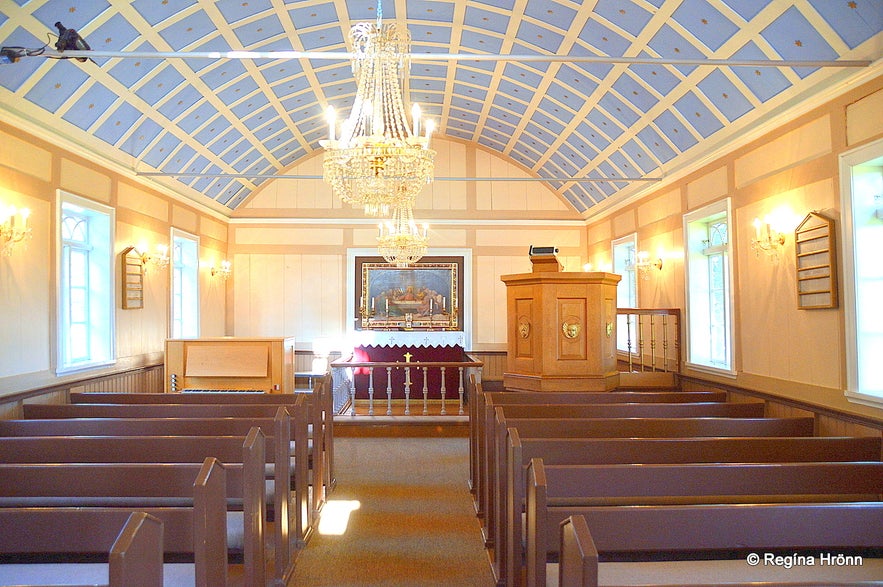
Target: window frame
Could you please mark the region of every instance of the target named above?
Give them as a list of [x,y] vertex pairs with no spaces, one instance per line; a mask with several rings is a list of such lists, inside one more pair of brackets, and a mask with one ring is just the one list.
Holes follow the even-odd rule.
[[[842,225],[842,239],[841,254],[843,273],[843,286],[845,385],[844,394],[848,401],[883,409],[883,389],[871,391],[863,387],[860,365],[864,360],[872,361],[871,353],[863,354],[859,325],[881,319],[882,314],[868,319],[868,308],[859,309],[858,300],[862,297],[859,291],[870,279],[862,279],[857,269],[858,259],[856,223],[856,168],[880,168],[883,176],[883,140],[878,140],[840,155],[839,160],[840,182],[840,198]],[[877,210],[883,210],[882,201]],[[876,308],[877,313],[883,313],[882,309]],[[876,170],[867,173],[874,174]]]
[[[54,356],[56,375],[64,375],[102,368],[116,363],[116,290],[117,286],[115,266],[115,209],[111,207],[63,190],[57,190],[55,243],[56,247],[56,345]],[[66,246],[63,234],[65,210],[68,206],[80,208],[86,218],[100,220],[99,227],[93,222],[85,244],[78,250],[89,251],[87,284],[85,288],[86,314],[83,321],[89,325],[90,350],[85,359],[76,361],[71,359],[69,335],[70,330],[69,309],[70,296],[69,275],[66,271]]]
[[[173,227],[170,233],[170,246],[169,303],[169,332],[171,338],[199,338],[201,329],[200,300],[200,282],[199,275],[200,265],[199,260],[200,240],[199,236]],[[178,260],[177,243],[179,239],[193,243],[195,250],[194,258],[195,262],[191,269],[193,273],[189,276],[196,290],[190,294],[193,299],[193,316],[192,321],[195,326],[195,332],[177,333],[175,328],[177,317],[176,311],[178,292],[176,288],[178,271],[187,266],[181,266]]]
[[[685,260],[684,270],[685,280],[685,326],[686,338],[685,343],[686,355],[685,366],[694,370],[734,378],[736,373],[735,298],[734,284],[733,225],[733,216],[731,206],[731,199],[727,197],[687,213],[683,217],[683,225]],[[710,288],[707,284],[707,278],[709,273],[707,247],[701,245],[707,238],[698,238],[699,232],[697,225],[702,224],[706,226],[701,236],[707,237],[707,225],[719,218],[727,218],[727,242],[725,246],[717,247],[716,253],[721,253],[725,256],[724,271],[725,336],[727,343],[727,366],[719,366],[712,364],[710,351],[706,362],[701,362],[695,353],[699,345],[695,343],[697,323],[701,317],[703,326],[710,330],[712,320],[710,314],[711,301],[708,299]],[[701,294],[705,296],[705,300],[697,300],[696,296]],[[701,278],[705,284],[694,283]],[[708,311],[699,312],[700,305]]]

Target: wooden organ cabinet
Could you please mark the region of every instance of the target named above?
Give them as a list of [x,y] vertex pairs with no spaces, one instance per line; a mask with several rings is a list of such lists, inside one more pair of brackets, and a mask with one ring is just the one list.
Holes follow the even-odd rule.
[[294,338],[266,338],[216,337],[192,339],[167,339],[165,346],[165,392],[200,391],[253,391],[269,393],[294,393]]
[[621,276],[602,272],[562,272],[560,263],[554,255],[532,257],[533,273],[500,276],[507,288],[507,370],[502,377],[506,389],[533,391],[607,391],[619,386],[619,377],[616,358],[616,292]]

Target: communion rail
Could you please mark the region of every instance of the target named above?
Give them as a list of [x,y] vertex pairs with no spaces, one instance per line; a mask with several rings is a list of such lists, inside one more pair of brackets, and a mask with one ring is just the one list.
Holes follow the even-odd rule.
[[617,341],[617,349],[620,371],[624,373],[679,373],[681,362],[681,312],[678,308],[663,309],[618,308]]
[[[473,374],[477,382],[481,380],[481,370],[483,363],[470,357],[471,361],[430,362],[426,361],[400,362],[382,362],[378,361],[356,362],[348,358],[331,363],[335,411],[339,414],[341,409],[347,408],[351,416],[357,415],[356,369],[367,369],[367,415],[375,415],[375,407],[378,402],[386,404],[386,415],[393,415],[393,401],[404,401],[404,415],[419,415],[411,412],[413,404],[421,402],[420,396],[422,392],[422,407],[420,415],[430,415],[430,404],[435,408],[436,399],[430,400],[430,394],[440,396],[440,415],[448,415],[448,405],[456,403],[457,415],[465,415],[464,405],[468,401],[467,386]],[[457,369],[457,390],[447,389],[446,374],[448,369]],[[375,373],[378,369],[385,373],[385,388],[375,390]],[[439,375],[439,385],[430,387],[430,374],[434,369]],[[393,381],[393,371],[400,371],[405,375],[399,384]],[[417,399],[412,399],[412,391],[416,391]]]

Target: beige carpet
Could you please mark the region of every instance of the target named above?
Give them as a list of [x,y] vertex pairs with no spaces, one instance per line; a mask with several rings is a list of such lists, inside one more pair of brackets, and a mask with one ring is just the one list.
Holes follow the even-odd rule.
[[434,586],[493,587],[494,581],[467,485],[468,471],[468,439],[464,438],[336,438],[335,443],[335,463],[337,486],[330,500],[359,500],[360,508],[351,512],[346,533],[342,536],[315,534],[299,556],[291,586],[309,587],[386,586]]

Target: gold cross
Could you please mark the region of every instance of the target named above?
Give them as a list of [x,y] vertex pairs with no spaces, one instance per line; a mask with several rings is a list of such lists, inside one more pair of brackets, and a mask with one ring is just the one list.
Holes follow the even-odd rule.
[[405,362],[410,363],[410,361],[413,355],[410,353],[408,352],[403,355],[405,359]]

